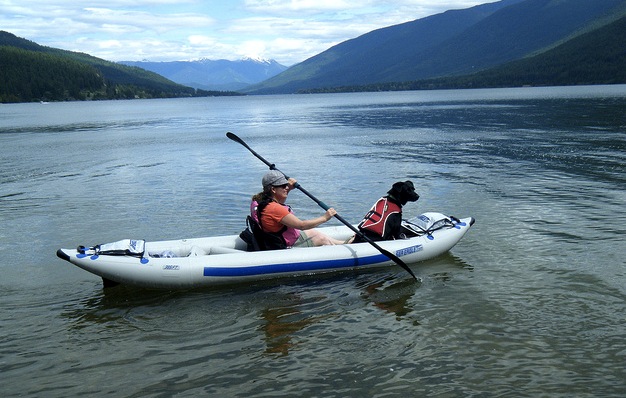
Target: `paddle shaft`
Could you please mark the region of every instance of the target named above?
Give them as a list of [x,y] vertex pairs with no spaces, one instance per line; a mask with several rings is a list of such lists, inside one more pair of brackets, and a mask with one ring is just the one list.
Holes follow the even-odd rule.
[[[404,269],[417,281],[417,278],[408,266],[397,256],[381,247],[374,241],[362,233],[355,227],[338,214],[333,216],[349,228],[362,239],[371,245],[384,255],[393,261]],[[268,166],[272,170],[280,171],[285,176],[286,180],[290,178],[284,173],[276,168],[275,164],[269,162],[251,148],[240,138],[236,135],[230,132],[227,132],[227,137],[232,140],[240,144],[250,151],[252,154]],[[324,203],[311,194],[298,183],[296,182],[294,186],[319,205],[319,206],[325,210],[329,210],[329,206]]]

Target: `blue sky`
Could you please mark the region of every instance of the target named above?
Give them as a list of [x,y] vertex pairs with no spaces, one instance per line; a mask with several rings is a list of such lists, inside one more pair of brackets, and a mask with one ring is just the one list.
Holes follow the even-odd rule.
[[43,45],[87,53],[110,61],[135,60],[166,61],[201,59],[240,59],[245,57],[273,59],[286,66],[290,66],[317,54],[339,43],[376,29],[421,18],[451,9],[462,9],[496,0],[394,0],[385,2],[369,0],[117,0],[80,2],[75,0],[0,0],[0,29]]

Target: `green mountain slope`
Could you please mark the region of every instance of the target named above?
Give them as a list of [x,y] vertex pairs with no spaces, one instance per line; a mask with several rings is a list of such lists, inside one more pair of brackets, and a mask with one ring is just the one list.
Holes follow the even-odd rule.
[[455,76],[473,73],[542,52],[595,27],[605,25],[624,13],[626,9],[626,0],[514,0],[482,5],[465,10],[452,11],[374,32],[340,44],[306,61],[291,68],[279,75],[249,89],[250,93],[287,93],[318,88],[331,89],[336,87],[411,81],[447,76]]
[[[626,16],[615,22],[603,27],[575,38],[544,53],[524,59],[515,61],[502,66],[473,75],[461,77],[447,81],[458,87],[505,87],[531,85],[539,86],[544,85],[597,84],[626,84]],[[441,83],[445,83],[445,79],[441,79]]]
[[138,68],[121,65],[84,54],[42,46],[4,31],[0,31],[0,102],[60,101],[71,100],[152,98],[202,96],[218,94],[194,89],[177,84],[155,73]]
[[624,1],[620,0],[528,0],[502,9],[467,29],[462,34],[427,52],[407,58],[401,63],[379,75],[379,81],[400,81],[432,77],[464,74],[484,69],[527,56],[578,32]]
[[423,52],[437,46],[458,35],[481,20],[508,5],[517,3],[524,0],[506,0],[499,2],[482,5],[463,10],[454,10],[413,21],[376,30],[339,44],[299,64],[295,65],[278,75],[248,89],[252,93],[277,93],[294,92],[304,88],[319,87],[333,87],[358,84],[373,83],[381,80],[376,76],[381,71],[386,70],[403,61],[410,54]]
[[0,102],[20,102],[37,100],[78,99],[84,97],[89,93],[94,93],[104,89],[104,79],[97,69],[89,65],[75,61],[71,59],[40,52],[26,50],[15,47],[0,46]]
[[612,23],[581,35],[541,54],[518,60],[487,70],[468,75],[403,82],[397,82],[323,89],[304,90],[300,92],[383,91],[464,88],[481,88],[561,85],[626,84],[626,16]]

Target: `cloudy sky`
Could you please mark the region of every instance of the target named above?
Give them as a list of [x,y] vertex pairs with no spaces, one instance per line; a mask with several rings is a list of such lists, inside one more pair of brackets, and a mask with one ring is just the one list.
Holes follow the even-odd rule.
[[46,46],[82,52],[111,61],[135,60],[168,61],[206,58],[235,60],[247,57],[273,59],[286,66],[291,66],[323,51],[336,44],[376,29],[421,18],[448,10],[466,8],[495,0],[346,0],[101,0],[84,2],[73,0],[0,0],[0,29]]

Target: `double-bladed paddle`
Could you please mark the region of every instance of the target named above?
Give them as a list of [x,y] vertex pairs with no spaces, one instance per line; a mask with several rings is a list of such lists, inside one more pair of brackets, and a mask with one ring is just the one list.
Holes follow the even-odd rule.
[[[337,219],[349,228],[362,239],[370,244],[381,253],[393,261],[404,269],[416,280],[418,279],[411,270],[400,258],[379,246],[378,244],[360,232],[360,231],[338,214],[335,214],[335,218]],[[251,148],[240,138],[236,135],[227,131],[226,136],[230,139],[240,144],[250,151],[252,154],[268,166],[271,170],[275,170],[280,172],[284,175],[286,179],[289,179],[286,174],[276,168],[274,164],[269,162]],[[306,190],[297,182],[294,186],[315,202],[322,208],[326,210],[330,209],[327,205],[315,197]]]

